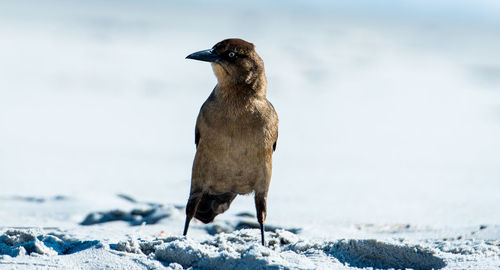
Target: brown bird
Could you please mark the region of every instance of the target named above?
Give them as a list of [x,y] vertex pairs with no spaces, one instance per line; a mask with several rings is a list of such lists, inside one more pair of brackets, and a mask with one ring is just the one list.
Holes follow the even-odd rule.
[[226,211],[236,196],[254,192],[257,217],[260,226],[262,243],[264,246],[264,223],[266,216],[266,203],[272,170],[272,156],[276,146],[278,135],[278,117],[273,106],[266,98],[267,83],[264,68],[264,63],[254,49],[254,45],[241,39],[226,39],[216,44],[213,48],[188,55],[186,58],[210,62],[218,82],[211,94],[201,107],[195,127],[195,143],[197,148],[193,166],[190,193],[186,208],[186,219],[183,235],[187,234],[190,221],[194,217],[205,223],[211,223],[217,215]]

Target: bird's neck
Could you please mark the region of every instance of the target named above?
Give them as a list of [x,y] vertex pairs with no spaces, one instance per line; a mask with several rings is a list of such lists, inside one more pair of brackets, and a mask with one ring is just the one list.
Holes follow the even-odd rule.
[[239,81],[219,80],[216,89],[216,95],[229,103],[238,104],[248,102],[256,98],[265,98],[266,96],[267,83],[265,75],[261,74],[261,75],[256,77],[249,81]]

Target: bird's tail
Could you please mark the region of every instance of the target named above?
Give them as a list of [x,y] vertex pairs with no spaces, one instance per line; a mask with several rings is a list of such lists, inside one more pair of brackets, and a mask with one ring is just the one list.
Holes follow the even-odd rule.
[[196,218],[206,224],[212,222],[217,215],[222,213],[226,211],[236,196],[236,193],[229,192],[215,195],[205,193],[202,197],[198,205],[195,215]]

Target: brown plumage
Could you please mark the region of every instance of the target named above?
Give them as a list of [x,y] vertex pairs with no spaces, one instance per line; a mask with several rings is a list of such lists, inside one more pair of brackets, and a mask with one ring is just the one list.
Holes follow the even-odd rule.
[[272,164],[272,154],[275,149],[278,135],[278,117],[272,105],[266,98],[266,80],[263,61],[255,51],[253,44],[240,39],[227,39],[218,43],[211,49],[191,54],[186,58],[210,62],[218,81],[212,93],[202,106],[196,122],[195,139],[197,149],[193,165],[190,194],[186,208],[186,221],[184,231],[186,236],[190,221],[194,217],[205,223],[213,222],[214,217],[227,210],[237,194],[248,194],[254,192],[257,218],[261,228],[262,245],[264,242],[264,223],[266,216],[266,200],[271,178]]

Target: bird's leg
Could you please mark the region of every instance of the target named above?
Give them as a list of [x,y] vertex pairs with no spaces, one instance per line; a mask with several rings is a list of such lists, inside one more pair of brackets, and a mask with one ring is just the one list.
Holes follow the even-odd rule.
[[184,230],[183,235],[186,236],[188,230],[189,224],[191,220],[194,216],[196,212],[199,203],[202,197],[202,192],[196,191],[198,192],[192,192],[189,197],[186,207],[186,217]]
[[263,194],[256,193],[255,196],[255,203],[257,215],[257,218],[260,226],[261,234],[261,242],[265,247],[264,227],[264,222],[266,218],[266,196]]

